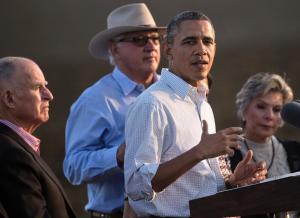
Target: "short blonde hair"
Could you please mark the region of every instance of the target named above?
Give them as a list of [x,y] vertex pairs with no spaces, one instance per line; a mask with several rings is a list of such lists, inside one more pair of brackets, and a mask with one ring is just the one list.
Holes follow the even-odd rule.
[[251,102],[251,101],[259,96],[261,96],[273,91],[281,93],[283,98],[283,104],[287,103],[293,100],[293,92],[291,88],[287,83],[280,75],[273,73],[264,72],[260,72],[250,77],[242,87],[240,91],[237,93],[236,98],[237,114],[239,118],[243,121],[243,114],[245,110]]

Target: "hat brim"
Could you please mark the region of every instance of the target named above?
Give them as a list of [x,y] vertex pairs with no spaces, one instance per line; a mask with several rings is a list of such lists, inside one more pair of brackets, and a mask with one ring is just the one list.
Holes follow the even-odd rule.
[[108,42],[113,38],[123,33],[139,31],[148,31],[154,30],[152,31],[157,31],[161,34],[164,34],[166,27],[160,27],[154,26],[156,27],[130,26],[124,26],[120,27],[117,27],[105,30],[100,32],[94,36],[91,40],[89,44],[89,50],[92,56],[98,59],[108,60]]

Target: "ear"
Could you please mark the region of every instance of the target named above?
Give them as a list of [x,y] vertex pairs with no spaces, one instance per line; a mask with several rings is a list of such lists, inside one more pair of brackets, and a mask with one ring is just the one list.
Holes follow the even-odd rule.
[[172,61],[173,58],[172,53],[172,46],[165,41],[162,43],[163,53],[165,57],[166,57],[169,62]]
[[1,93],[1,100],[6,107],[10,108],[14,108],[15,106],[15,98],[14,93],[10,90],[6,90],[2,92]]
[[108,43],[108,49],[112,52],[110,53],[114,56],[116,56],[118,52],[118,48],[116,44],[117,43],[111,42]]
[[217,50],[217,43],[215,43],[215,54]]

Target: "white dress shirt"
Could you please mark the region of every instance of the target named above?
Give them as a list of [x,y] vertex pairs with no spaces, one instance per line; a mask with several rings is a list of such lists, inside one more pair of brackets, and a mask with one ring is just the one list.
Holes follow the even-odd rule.
[[125,159],[125,188],[129,198],[130,204],[141,218],[149,215],[179,217],[190,217],[189,204],[190,200],[214,194],[219,190],[224,189],[224,180],[221,174],[217,158],[207,159],[200,162],[161,192],[157,193],[152,189],[151,181],[155,174],[159,165],[176,157],[189,150],[200,142],[202,133],[202,120],[206,120],[208,124],[209,133],[215,133],[215,123],[212,109],[205,99],[205,93],[199,93],[196,88],[190,85],[177,76],[166,69],[162,69],[161,79],[140,95],[137,100],[130,108],[127,115],[125,127],[126,148]]

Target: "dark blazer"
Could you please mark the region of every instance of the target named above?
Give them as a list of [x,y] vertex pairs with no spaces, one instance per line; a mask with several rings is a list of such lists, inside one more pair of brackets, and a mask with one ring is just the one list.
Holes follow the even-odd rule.
[[76,217],[68,199],[61,186],[58,180],[52,171],[39,155],[18,135],[8,127],[0,123],[0,171],[1,175],[0,182],[0,199],[9,217],[14,218],[43,218],[45,217],[60,218]]
[[3,206],[3,205],[0,201],[0,218],[8,218],[8,216],[4,207]]

